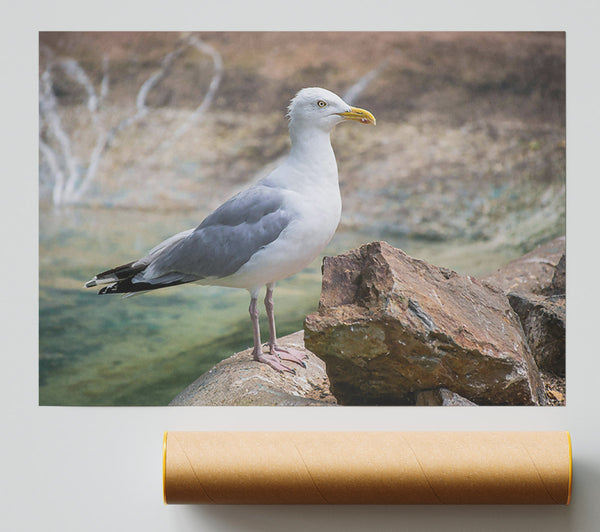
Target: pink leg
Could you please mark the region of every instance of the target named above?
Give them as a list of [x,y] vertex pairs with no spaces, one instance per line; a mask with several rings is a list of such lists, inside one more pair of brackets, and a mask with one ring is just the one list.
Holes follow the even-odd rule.
[[254,340],[253,358],[256,361],[267,364],[280,373],[287,372],[295,374],[295,371],[281,363],[280,359],[277,355],[272,353],[266,354],[262,352],[262,349],[260,336],[259,313],[257,306],[257,297],[252,293],[249,311],[252,323]]
[[296,363],[306,368],[306,363],[303,361],[309,357],[303,352],[297,349],[280,347],[277,343],[274,313],[273,292],[274,284],[268,284],[264,301],[268,319],[269,331],[269,340],[268,344],[270,349],[271,354],[276,355],[281,359]]

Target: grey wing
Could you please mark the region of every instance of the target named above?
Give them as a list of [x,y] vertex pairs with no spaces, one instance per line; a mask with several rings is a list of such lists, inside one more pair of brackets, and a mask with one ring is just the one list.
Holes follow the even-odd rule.
[[149,265],[133,279],[137,282],[160,283],[178,281],[187,282],[211,277],[220,278],[233,274],[258,251],[277,239],[291,220],[291,213],[285,208],[283,195],[280,190],[270,187],[259,185],[242,192],[225,203],[210,215],[194,230],[181,233],[157,246],[138,263]]

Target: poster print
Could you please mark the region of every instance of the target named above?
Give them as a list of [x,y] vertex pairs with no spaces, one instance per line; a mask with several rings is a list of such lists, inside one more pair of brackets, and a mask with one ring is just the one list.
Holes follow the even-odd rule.
[[[164,33],[41,32],[40,36],[40,328],[39,403],[45,405],[556,405],[565,404],[565,33],[482,33]],[[312,165],[330,178],[336,168],[317,145],[317,130],[330,137],[339,176],[341,214],[329,187],[308,180],[302,169]],[[307,122],[306,149],[298,150],[284,186],[269,179],[294,151],[294,97],[298,123]],[[276,272],[253,283],[240,280],[258,253],[267,257],[252,272]],[[292,201],[286,191],[294,189],[314,201]],[[197,236],[204,219],[211,236]],[[285,240],[297,225],[302,225],[294,240]],[[318,115],[332,112],[316,130]],[[326,232],[341,215],[333,237]],[[317,87],[327,91],[302,93],[300,89]]]

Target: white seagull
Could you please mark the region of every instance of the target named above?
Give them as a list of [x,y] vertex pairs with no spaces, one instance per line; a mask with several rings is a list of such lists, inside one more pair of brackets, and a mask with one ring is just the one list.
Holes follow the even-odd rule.
[[[330,132],[335,125],[348,120],[369,124],[376,124],[374,116],[368,111],[348,105],[339,96],[324,88],[303,88],[291,101],[288,114],[291,149],[288,157],[281,165],[266,177],[221,205],[197,227],[174,235],[156,246],[143,258],[101,273],[85,284],[86,288],[108,283],[97,294],[136,293],[187,283],[243,288],[250,292],[251,300],[249,310],[252,323],[254,340],[253,358],[279,371],[296,373],[281,360],[305,366],[305,354],[297,350],[283,348],[277,344],[273,304],[273,291],[275,283],[300,271],[312,262],[327,245],[335,233],[342,212],[336,160],[330,141]],[[257,303],[260,289],[266,285],[265,304],[269,328],[268,353],[262,351]]]

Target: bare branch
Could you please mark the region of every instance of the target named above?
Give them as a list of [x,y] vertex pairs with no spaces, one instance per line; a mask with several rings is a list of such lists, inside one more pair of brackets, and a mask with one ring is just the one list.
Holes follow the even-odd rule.
[[[76,60],[69,58],[56,59],[52,50],[44,45],[42,51],[47,61],[47,67],[40,79],[40,124],[47,124],[48,142],[42,140],[40,132],[40,151],[54,180],[53,199],[55,205],[82,202],[96,176],[103,155],[117,134],[147,115],[149,111],[146,101],[149,94],[159,81],[165,77],[175,60],[191,45],[212,58],[214,71],[208,90],[199,106],[192,112],[187,120],[178,128],[170,142],[180,137],[190,126],[211,105],[222,78],[223,64],[221,56],[214,48],[195,37],[191,37],[177,48],[163,57],[160,68],[144,81],[137,94],[134,114],[121,120],[118,124],[106,131],[102,126],[99,110],[100,105],[109,94],[109,57],[104,55],[102,65],[103,73],[99,96],[85,71]],[[97,132],[97,139],[86,166],[84,176],[79,172],[77,161],[71,146],[71,138],[62,124],[53,87],[52,70],[58,67],[86,91],[87,99],[86,105]],[[59,146],[59,151],[51,147],[53,143]]]
[[383,60],[378,66],[361,77],[343,94],[342,99],[348,103],[352,104],[364,91],[373,80],[377,78],[382,71],[387,67],[388,60]]
[[212,59],[214,67],[214,72],[210,82],[208,90],[199,106],[190,114],[186,120],[174,133],[169,139],[162,143],[160,147],[162,149],[170,146],[189,129],[192,124],[206,111],[212,102],[220,84],[223,73],[223,63],[222,58],[218,51],[210,45],[202,41],[195,36],[189,38],[188,42],[201,52],[210,56]]
[[[184,51],[185,47],[184,45],[164,56],[161,62],[161,68],[155,72],[143,83],[138,92],[136,100],[136,113],[132,116],[125,118],[107,132],[99,134],[96,144],[90,156],[89,163],[84,177],[79,187],[68,198],[68,202],[79,202],[85,196],[95,177],[103,154],[110,145],[115,136],[121,131],[141,119],[149,112],[146,103],[146,99],[150,91],[167,73],[174,60]],[[105,66],[105,74],[103,80],[108,80],[108,59],[106,58],[103,62]],[[108,86],[108,81],[106,81],[106,86]]]
[[99,100],[99,104],[103,102],[107,98],[109,91],[109,84],[110,80],[109,75],[109,58],[107,54],[103,55],[102,67],[103,71],[103,75],[101,83]]
[[[61,148],[62,162],[68,170],[68,177],[65,177],[55,151],[40,138],[40,149],[54,177],[53,198],[55,205],[66,203],[74,203],[80,201],[95,175],[99,162],[99,156],[106,143],[106,134],[102,130],[97,110],[98,100],[95,90],[88,76],[76,61],[72,59],[62,59],[56,62],[51,62],[41,78],[40,97],[40,109],[43,121],[49,126],[49,131],[56,140]],[[89,163],[84,180],[80,182],[80,174],[77,168],[77,160],[72,151],[70,137],[62,126],[55,96],[54,96],[51,70],[54,65],[60,66],[65,73],[84,88],[88,96],[87,107],[98,133],[98,139]]]
[[101,161],[102,155],[109,143],[108,138],[108,134],[102,134],[98,137],[97,142],[91,155],[89,164],[85,176],[77,190],[68,201],[73,202],[79,202],[84,197],[95,177],[98,168]]
[[[78,179],[76,160],[72,152],[70,139],[63,127],[57,109],[56,99],[53,92],[53,87],[50,67],[41,75],[40,86],[40,112],[48,126],[50,131],[58,143],[61,149],[62,160],[67,170],[68,175],[65,186],[67,196],[73,190]],[[66,196],[63,193],[62,197]]]
[[[60,199],[66,203],[77,203],[81,200],[89,188],[96,174],[102,155],[108,144],[107,140],[108,135],[103,129],[98,111],[99,100],[96,95],[96,92],[89,78],[85,72],[75,60],[71,59],[62,59],[60,65],[63,69],[70,77],[83,86],[88,95],[87,107],[97,131],[97,139],[96,144],[91,154],[85,175],[81,181],[77,183],[73,180],[68,180],[64,197]],[[108,92],[108,57],[105,55],[103,59],[103,68],[104,72],[101,89],[101,95]]]
[[93,114],[96,112],[98,104],[98,99],[96,95],[96,92],[89,78],[78,62],[70,58],[63,58],[57,62],[57,63],[71,79],[80,84],[88,94],[87,105],[88,110]]
[[65,181],[65,176],[58,162],[54,150],[40,138],[39,144],[40,150],[54,178],[53,193],[53,204],[58,205],[62,204],[63,189]]
[[136,100],[137,115],[144,116],[148,111],[148,109],[145,102],[148,94],[157,82],[164,77],[173,62],[184,50],[186,46],[184,45],[171,52],[164,57],[161,62],[161,68],[151,75],[144,83],[139,90]]

